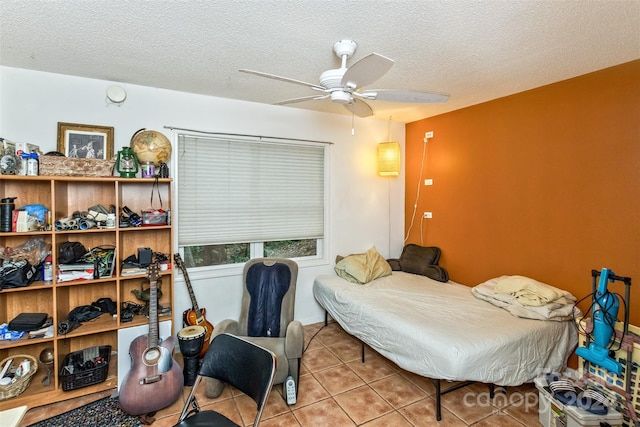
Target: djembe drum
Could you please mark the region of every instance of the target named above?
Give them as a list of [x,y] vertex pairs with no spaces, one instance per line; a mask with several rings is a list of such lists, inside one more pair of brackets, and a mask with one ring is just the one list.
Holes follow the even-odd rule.
[[183,373],[185,385],[189,386],[193,385],[197,376],[199,368],[199,359],[198,357],[203,347],[206,331],[204,327],[200,326],[189,326],[180,330],[177,334],[180,350],[183,356],[184,364]]

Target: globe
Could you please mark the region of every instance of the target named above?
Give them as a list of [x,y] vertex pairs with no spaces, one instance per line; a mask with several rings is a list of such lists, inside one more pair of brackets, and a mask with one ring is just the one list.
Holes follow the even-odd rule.
[[167,162],[171,155],[172,147],[168,138],[158,131],[142,129],[135,133],[131,139],[130,146],[140,163],[146,162],[150,162],[156,165]]

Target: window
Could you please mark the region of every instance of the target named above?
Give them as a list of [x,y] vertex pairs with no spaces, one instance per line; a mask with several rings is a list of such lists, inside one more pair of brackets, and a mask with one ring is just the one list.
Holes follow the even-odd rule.
[[260,138],[178,133],[177,159],[178,173],[178,241],[186,267],[203,267],[244,263],[251,258],[266,256],[297,258],[322,257],[325,234],[326,194],[327,183],[325,163],[327,144],[321,143]]

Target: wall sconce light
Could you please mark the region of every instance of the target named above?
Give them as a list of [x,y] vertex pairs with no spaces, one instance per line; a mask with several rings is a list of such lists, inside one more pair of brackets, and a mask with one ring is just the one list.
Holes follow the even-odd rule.
[[396,177],[400,175],[400,144],[397,142],[384,142],[378,144],[377,153],[378,175],[385,177]]

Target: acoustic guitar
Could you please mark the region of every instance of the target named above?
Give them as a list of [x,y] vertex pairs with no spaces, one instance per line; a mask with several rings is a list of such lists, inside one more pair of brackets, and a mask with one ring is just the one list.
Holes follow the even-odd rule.
[[192,305],[192,309],[185,310],[183,314],[183,321],[186,326],[201,326],[205,328],[205,337],[203,346],[198,358],[201,358],[204,356],[209,346],[211,339],[211,335],[215,327],[206,319],[206,309],[204,308],[200,309],[196,300],[186,267],[181,257],[178,253],[174,253],[174,259],[178,267],[179,267],[183,274],[191,300]]
[[132,367],[125,377],[121,385],[119,395],[119,402],[123,411],[131,415],[142,415],[151,413],[173,404],[181,395],[184,383],[184,378],[181,367],[173,358],[172,354],[176,341],[172,335],[161,343],[159,339],[158,306],[158,294],[157,285],[159,268],[157,263],[153,263],[146,269],[150,283],[149,314],[149,333],[138,337],[132,341],[129,352],[132,360]]

